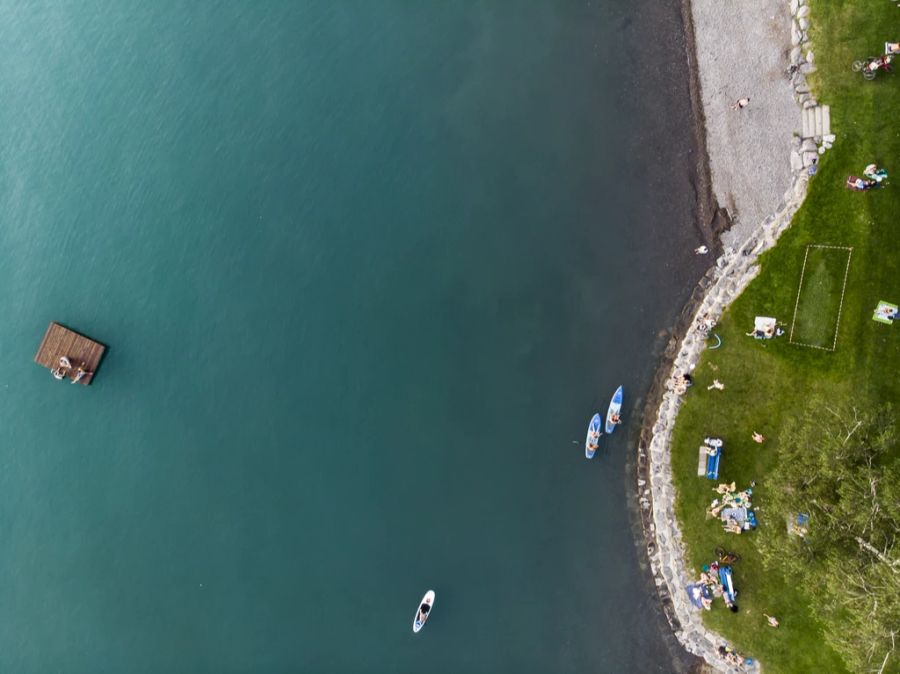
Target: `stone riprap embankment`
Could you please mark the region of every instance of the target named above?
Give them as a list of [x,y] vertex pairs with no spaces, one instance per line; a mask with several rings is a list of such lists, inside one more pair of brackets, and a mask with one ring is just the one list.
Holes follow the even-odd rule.
[[[663,395],[648,441],[639,446],[638,466],[645,468],[638,471],[639,505],[642,511],[642,520],[649,540],[648,547],[651,569],[662,598],[668,619],[682,645],[690,652],[702,658],[713,667],[728,671],[717,652],[718,647],[728,642],[703,626],[701,615],[688,600],[685,587],[698,579],[698,571],[686,567],[681,536],[674,511],[675,493],[671,468],[671,441],[673,428],[681,403],[681,397],[670,390]],[[731,301],[739,295],[760,270],[755,263],[757,256],[774,245],[779,235],[789,226],[791,219],[805,197],[807,182],[806,175],[797,175],[785,197],[786,201],[775,215],[766,218],[739,250],[728,249],[701,283],[709,285],[705,297],[698,305],[692,324],[681,343],[669,376],[691,372],[707,344],[707,333],[698,328],[699,318],[708,316],[716,321]],[[740,671],[754,671],[753,667],[744,667]]]
[[[741,211],[735,228],[723,237],[724,253],[700,283],[703,292],[666,374],[667,379],[693,370],[707,344],[707,333],[698,326],[700,317],[716,320],[759,272],[756,259],[775,244],[804,200],[809,179],[807,167],[832,144],[827,106],[819,106],[808,89],[805,75],[815,70],[807,34],[809,25],[807,0],[761,0],[751,3],[728,0],[691,0],[699,74],[714,192],[728,194]],[[638,489],[640,510],[651,568],[667,618],[682,646],[719,671],[759,671],[759,664],[735,670],[724,663],[716,649],[727,642],[704,626],[701,614],[690,604],[684,587],[696,580],[699,571],[686,568],[682,540],[674,511],[675,495],[671,466],[671,438],[682,397],[668,389],[654,414],[645,416],[645,428],[638,451]],[[729,110],[731,101],[748,94],[752,104],[743,110]]]

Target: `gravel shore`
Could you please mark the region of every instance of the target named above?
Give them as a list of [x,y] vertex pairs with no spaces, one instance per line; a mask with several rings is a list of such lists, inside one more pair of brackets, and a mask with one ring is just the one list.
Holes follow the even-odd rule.
[[[722,237],[724,245],[737,248],[765,218],[776,211],[791,183],[790,146],[793,135],[800,131],[801,116],[787,72],[791,47],[791,17],[789,3],[784,0],[690,0],[712,187],[719,206],[727,209],[734,226]],[[732,103],[743,97],[750,97],[750,103],[743,109],[731,110]]]

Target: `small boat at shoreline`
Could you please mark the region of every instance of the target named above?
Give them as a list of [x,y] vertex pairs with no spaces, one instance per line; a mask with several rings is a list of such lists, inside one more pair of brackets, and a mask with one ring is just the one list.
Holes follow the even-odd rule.
[[606,417],[605,432],[609,434],[613,433],[616,427],[620,421],[619,416],[623,399],[623,386],[620,385],[616,390],[611,400]]
[[599,446],[599,439],[602,432],[602,418],[599,413],[595,413],[589,424],[585,445],[585,454],[586,458],[591,459],[594,455]]
[[435,598],[435,591],[429,590],[423,597],[416,612],[413,623],[413,632],[418,633],[425,624],[430,614]]

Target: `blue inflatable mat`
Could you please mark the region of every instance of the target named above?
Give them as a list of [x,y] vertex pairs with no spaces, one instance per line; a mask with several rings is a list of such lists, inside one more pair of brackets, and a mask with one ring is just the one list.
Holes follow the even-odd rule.
[[706,478],[712,480],[718,480],[720,460],[722,452],[722,448],[719,448],[714,456],[708,456],[707,461],[706,474]]
[[733,604],[736,599],[736,594],[733,583],[732,572],[730,566],[721,566],[719,569],[719,576],[725,598]]

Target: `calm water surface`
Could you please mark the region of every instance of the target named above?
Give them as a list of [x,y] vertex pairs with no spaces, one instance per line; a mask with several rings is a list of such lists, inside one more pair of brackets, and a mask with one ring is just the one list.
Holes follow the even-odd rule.
[[[39,2],[0,1],[0,345],[6,361],[0,376],[0,670],[12,672],[419,672],[670,672],[672,667],[629,529],[625,464],[661,338],[703,267],[695,257],[693,162],[683,47],[676,3],[618,0],[586,2]],[[50,320],[60,321],[110,345],[95,382],[89,389],[58,383],[30,361]],[[623,383],[628,423],[587,463],[581,445],[587,419]],[[410,632],[415,604],[428,587],[438,592],[435,613],[421,635]]]

